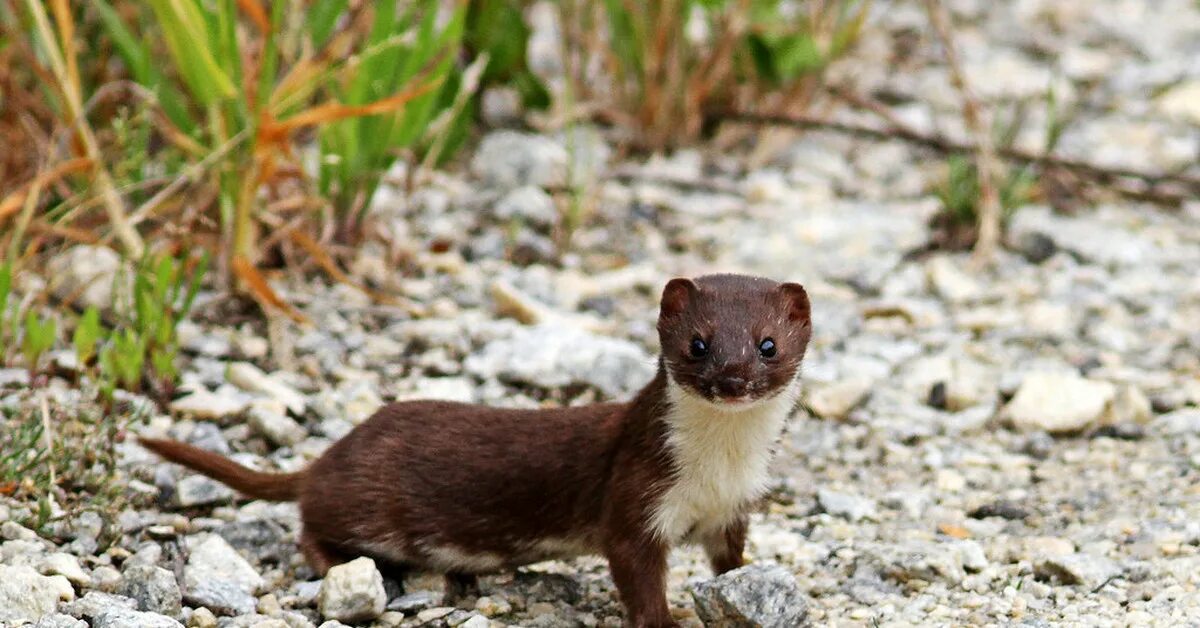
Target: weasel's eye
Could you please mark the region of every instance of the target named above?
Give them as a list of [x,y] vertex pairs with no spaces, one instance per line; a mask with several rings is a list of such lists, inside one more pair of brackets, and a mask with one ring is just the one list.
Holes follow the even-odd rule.
[[691,356],[697,358],[704,357],[708,352],[708,346],[701,338],[694,338],[690,345],[690,352]]
[[771,358],[775,356],[777,352],[776,344],[771,338],[767,338],[760,343],[759,348],[760,355],[765,358]]

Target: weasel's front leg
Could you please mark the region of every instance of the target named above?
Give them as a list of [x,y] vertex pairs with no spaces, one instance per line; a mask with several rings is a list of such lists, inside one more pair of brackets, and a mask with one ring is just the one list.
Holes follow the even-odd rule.
[[742,566],[744,562],[743,556],[748,526],[748,517],[742,514],[737,520],[725,527],[712,532],[703,539],[703,545],[713,570],[717,576]]
[[605,552],[613,578],[627,613],[627,625],[637,628],[674,628],[678,626],[670,614],[665,592],[668,546],[645,535],[633,538],[615,538],[608,541]]

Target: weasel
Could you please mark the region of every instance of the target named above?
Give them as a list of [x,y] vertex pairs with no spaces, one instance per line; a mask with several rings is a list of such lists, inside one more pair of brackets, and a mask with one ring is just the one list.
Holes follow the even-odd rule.
[[749,509],[767,487],[771,451],[797,398],[800,367],[811,335],[810,301],[802,285],[747,276],[723,274],[668,281],[663,291],[657,327],[662,348],[655,377],[631,401],[552,409],[505,409],[441,401],[416,401],[387,404],[299,473],[275,474],[253,471],[218,455],[176,441],[142,438],[139,442],[159,455],[224,483],[253,498],[298,502],[303,525],[298,542],[309,564],[322,575],[332,566],[365,554],[390,567],[412,567],[444,573],[451,591],[475,586],[475,575],[556,558],[598,553],[606,557],[630,625],[641,627],[675,626],[664,592],[669,548],[689,542],[703,546],[717,574],[742,566]]

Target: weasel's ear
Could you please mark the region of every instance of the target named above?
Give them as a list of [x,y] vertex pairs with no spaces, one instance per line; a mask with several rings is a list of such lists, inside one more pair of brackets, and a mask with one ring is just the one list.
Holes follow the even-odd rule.
[[804,325],[811,325],[811,307],[809,298],[806,291],[803,286],[797,283],[783,283],[779,287],[784,296],[788,307],[789,317],[792,321],[798,322]]
[[668,317],[681,314],[687,307],[698,289],[692,280],[685,278],[676,278],[669,281],[664,288],[661,301],[660,317]]

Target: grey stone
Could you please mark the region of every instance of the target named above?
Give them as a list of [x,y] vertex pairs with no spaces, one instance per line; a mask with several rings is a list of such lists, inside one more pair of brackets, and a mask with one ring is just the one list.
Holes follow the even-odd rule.
[[220,482],[204,476],[192,474],[184,477],[175,483],[172,501],[176,506],[187,508],[194,506],[226,503],[231,502],[235,495],[234,491]]
[[267,374],[253,364],[246,362],[235,362],[228,366],[226,376],[228,381],[244,391],[261,394],[267,397],[285,405],[289,411],[296,415],[303,415],[307,405],[305,397],[289,385],[284,383],[277,378]]
[[104,612],[92,620],[92,628],[183,628],[183,624],[172,618],[156,613],[136,611],[122,608],[115,608]]
[[125,569],[123,582],[118,592],[137,601],[138,609],[178,618],[182,611],[181,604],[182,596],[174,573],[166,569],[146,564],[136,564]]
[[94,306],[102,311],[108,310],[114,305],[113,290],[119,273],[127,279],[131,277],[127,264],[123,263],[118,253],[108,247],[81,245],[72,248],[50,260],[46,269],[49,280],[49,289],[60,299],[69,300],[82,307]]
[[34,625],[34,628],[88,628],[87,622],[62,613],[53,613],[41,616]]
[[384,612],[387,600],[382,577],[372,559],[361,557],[349,562],[335,566],[330,569],[323,580],[318,598],[318,608],[323,617],[346,622],[357,622],[370,620],[380,616]]
[[1083,553],[1074,553],[1064,555],[1045,557],[1035,565],[1035,572],[1044,577],[1052,578],[1069,585],[1081,585],[1086,590],[1094,590],[1122,573],[1120,566],[1106,557]]
[[553,226],[558,220],[558,211],[551,196],[537,186],[526,185],[516,188],[509,192],[496,203],[494,212],[497,217],[504,220],[519,219],[535,226],[546,227]]
[[561,144],[542,136],[505,130],[491,132],[482,141],[471,162],[471,171],[489,186],[511,189],[524,185],[547,187],[564,185],[567,180],[568,153]]
[[219,580],[196,580],[187,585],[183,592],[182,600],[190,606],[198,606],[206,608],[218,615],[236,616],[253,612],[257,604],[256,598],[243,590],[232,582]]
[[273,406],[275,404],[256,401],[251,404],[247,414],[250,426],[273,443],[282,446],[291,446],[305,439],[308,435],[304,428],[294,420]]
[[128,597],[95,591],[89,591],[79,599],[72,602],[61,605],[60,611],[79,618],[91,620],[106,612],[114,609],[137,610],[137,602]]
[[711,628],[795,628],[806,624],[807,601],[790,571],[778,565],[750,565],[726,573],[716,578],[693,585],[691,593],[696,605],[696,611],[705,625]]
[[515,329],[511,336],[492,341],[466,359],[465,366],[468,372],[484,378],[493,378],[551,388],[580,384],[592,385],[610,398],[622,396],[638,389],[651,379],[655,370],[653,360],[641,347],[626,340],[604,337],[571,327],[550,324]]
[[865,519],[873,519],[877,517],[876,505],[873,500],[857,495],[839,492],[823,488],[818,491],[817,498],[818,502],[825,512],[852,521],[859,521]]
[[253,567],[226,541],[218,535],[210,534],[188,538],[189,557],[185,566],[182,586],[184,601],[192,605],[202,605],[219,614],[245,614],[253,611],[256,605],[254,594],[263,586],[263,579]]
[[55,611],[60,600],[69,601],[74,600],[74,588],[64,576],[43,576],[30,567],[0,565],[0,626],[6,622],[17,624],[36,621],[42,616]]
[[428,608],[432,607],[441,602],[441,596],[433,591],[416,591],[402,595],[392,600],[387,604],[386,609],[390,611],[398,611],[410,614]]
[[1200,434],[1200,408],[1182,408],[1160,416],[1152,423],[1158,431],[1170,435]]

